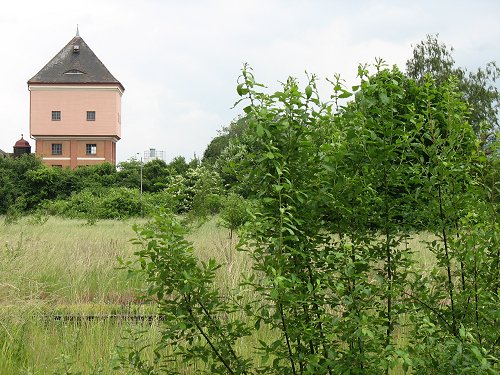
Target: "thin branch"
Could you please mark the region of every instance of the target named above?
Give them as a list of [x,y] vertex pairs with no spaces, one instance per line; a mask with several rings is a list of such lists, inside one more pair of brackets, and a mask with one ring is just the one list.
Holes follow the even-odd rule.
[[230,374],[234,374],[234,372],[230,366],[224,358],[219,352],[205,332],[203,330],[198,321],[194,315],[192,308],[190,306],[191,303],[187,295],[183,295],[183,297],[187,305],[187,309],[196,327],[200,333],[205,339],[208,344],[217,357],[223,364],[229,372]]

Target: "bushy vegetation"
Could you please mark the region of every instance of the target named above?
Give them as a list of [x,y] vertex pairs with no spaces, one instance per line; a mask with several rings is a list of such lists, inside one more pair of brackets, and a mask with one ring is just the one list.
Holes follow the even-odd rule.
[[[7,214],[7,220],[11,221],[30,213],[57,215],[70,218],[97,219],[119,219],[149,215],[162,207],[179,214],[191,213],[197,217],[203,218],[217,213],[222,205],[225,190],[220,175],[212,168],[201,164],[195,159],[187,164],[183,157],[175,158],[169,165],[160,160],[154,160],[141,166],[140,162],[136,160],[120,163],[117,169],[109,164],[78,168],[74,170],[46,167],[33,155],[26,155],[16,159],[5,158],[0,159],[3,183],[0,193],[1,197],[0,214]],[[142,193],[140,189],[141,182],[140,173],[143,168]]]
[[[143,361],[139,351],[131,350],[132,355],[121,363],[137,370],[154,374],[171,360],[206,363],[204,373],[265,374],[384,374],[390,372],[421,374],[497,373],[500,330],[490,328],[498,326],[498,187],[494,158],[482,147],[468,119],[469,111],[453,78],[439,84],[429,75],[417,83],[395,67],[389,68],[379,59],[373,67],[359,66],[359,84],[351,90],[343,86],[339,78],[333,81],[333,102],[321,102],[313,75],[302,91],[296,79],[288,78],[280,91],[268,94],[245,66],[237,92],[242,96],[248,129],[244,140],[247,152],[236,165],[238,183],[246,187],[247,195],[254,203],[238,247],[247,255],[252,267],[233,290],[214,288],[220,264],[211,258],[200,263],[177,220],[169,213],[157,217],[149,225],[138,228],[139,260],[135,271],[147,277],[146,296],[157,304],[164,319],[156,362]],[[431,232],[434,239],[423,244],[435,258],[434,264],[422,267],[413,248],[409,246],[417,229]],[[252,350],[241,350],[238,343],[255,336],[262,336]],[[337,99],[353,98],[341,107]],[[230,217],[232,203],[227,206],[227,221]],[[162,352],[163,347],[173,348],[173,352]]]
[[[290,76],[278,91],[269,93],[245,65],[236,88],[245,114],[221,132],[208,147],[202,161],[176,158],[169,164],[157,160],[143,165],[135,159],[117,166],[105,165],[74,170],[48,169],[32,157],[0,161],[4,185],[1,191],[6,222],[15,223],[20,213],[35,212],[32,222],[43,223],[46,214],[89,220],[150,216],[152,221],[136,226],[136,260],[125,259],[122,264],[136,280],[144,280],[144,303],[156,306],[160,318],[154,337],[130,330],[128,343],[117,352],[116,365],[119,370],[153,374],[167,370],[172,373],[291,374],[379,374],[396,373],[427,374],[498,373],[500,336],[499,324],[500,248],[498,241],[499,168],[498,125],[492,116],[498,113],[498,90],[494,89],[495,68],[469,75],[455,66],[445,46],[432,37],[418,46],[406,73],[377,59],[373,66],[359,65],[357,86],[347,87],[338,75],[333,78],[328,101],[321,100],[316,76],[308,76],[305,86]],[[187,227],[178,217],[206,219],[216,214],[230,234],[216,255],[204,252],[190,242]],[[238,231],[238,254],[232,251],[234,232]],[[141,170],[143,191],[139,190]]]

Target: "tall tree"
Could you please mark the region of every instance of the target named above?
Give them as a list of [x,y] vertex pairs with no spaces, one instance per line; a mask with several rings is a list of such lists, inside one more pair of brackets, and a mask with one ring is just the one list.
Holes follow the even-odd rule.
[[241,137],[245,132],[248,128],[248,120],[247,116],[240,116],[240,117],[232,121],[229,125],[224,127],[219,131],[219,135],[213,138],[205,150],[202,161],[210,164],[214,164],[221,155],[224,150],[228,147],[230,143],[236,139]]
[[500,91],[497,82],[500,77],[500,68],[492,61],[474,71],[469,71],[465,68],[455,66],[455,61],[452,55],[454,49],[439,41],[437,33],[436,35],[427,35],[427,38],[415,46],[413,50],[413,56],[406,63],[407,75],[422,84],[426,74],[430,74],[439,85],[453,76],[458,77],[458,87],[463,94],[464,99],[468,102],[470,110],[469,121],[484,143],[490,142],[499,128]]

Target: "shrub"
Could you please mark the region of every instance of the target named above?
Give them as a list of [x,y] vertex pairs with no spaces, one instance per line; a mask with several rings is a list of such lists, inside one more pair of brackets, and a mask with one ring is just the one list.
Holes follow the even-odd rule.
[[222,225],[226,228],[230,230],[230,239],[233,235],[233,232],[239,228],[249,220],[250,216],[248,212],[249,205],[247,201],[239,195],[234,194],[230,194],[223,199],[222,206],[220,213],[220,217],[222,221]]

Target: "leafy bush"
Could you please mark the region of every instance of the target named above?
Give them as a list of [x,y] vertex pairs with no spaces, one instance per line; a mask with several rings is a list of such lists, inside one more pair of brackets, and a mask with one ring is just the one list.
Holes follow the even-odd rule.
[[230,230],[230,236],[232,239],[233,232],[242,226],[250,219],[250,215],[248,211],[249,207],[248,203],[245,199],[240,196],[233,193],[234,194],[230,194],[224,198],[220,212],[220,217],[222,221],[222,225]]
[[92,190],[86,189],[72,195],[69,199],[65,200],[46,201],[43,206],[49,214],[58,215],[70,218],[76,218],[113,219],[119,219],[137,216],[140,216],[141,212],[140,192],[137,190],[119,187],[117,188],[110,188],[98,193]]
[[100,197],[100,202],[97,217],[105,219],[118,219],[132,217],[141,215],[143,208],[140,199],[140,193],[138,189],[120,188],[113,188],[108,190],[107,194]]
[[209,215],[213,215],[219,212],[221,205],[221,198],[220,198],[224,191],[221,178],[218,173],[208,167],[200,166],[199,168],[188,170],[188,176],[194,183],[192,187],[193,196],[192,201],[191,214],[196,217],[202,218]]
[[[238,166],[240,182],[255,202],[238,247],[247,254],[252,268],[249,275],[242,275],[238,289],[214,288],[215,273],[221,266],[213,260],[198,262],[175,217],[163,214],[138,231],[138,267],[148,280],[147,297],[157,303],[165,319],[154,365],[159,369],[176,359],[188,364],[196,361],[198,372],[245,374],[386,374],[401,368],[406,373],[498,373],[498,325],[499,260],[497,202],[492,198],[491,187],[481,182],[492,177],[483,170],[490,168],[467,120],[467,110],[452,80],[438,86],[430,77],[419,87],[396,68],[386,69],[380,59],[371,75],[366,66],[359,66],[360,83],[354,95],[336,77],[332,103],[320,103],[313,76],[303,91],[295,78],[289,78],[280,91],[266,95],[245,66],[237,90],[247,103],[248,134],[251,148]],[[408,243],[420,217],[405,212],[414,209],[425,210],[433,237],[426,248],[436,259],[435,264],[423,270]],[[222,214],[227,225],[239,225],[243,204],[239,197],[230,197]],[[144,362],[140,350],[132,349],[123,364],[153,374],[157,370]],[[197,181],[212,181],[207,176],[184,186],[193,193]],[[353,96],[354,101],[339,109],[338,100]],[[248,351],[237,350],[247,340],[252,343]],[[211,192],[210,183],[200,191]]]
[[178,208],[178,199],[170,192],[168,188],[164,189],[154,193],[144,195],[144,212],[147,214],[152,214],[158,212],[159,209],[165,209],[171,212],[177,212]]

